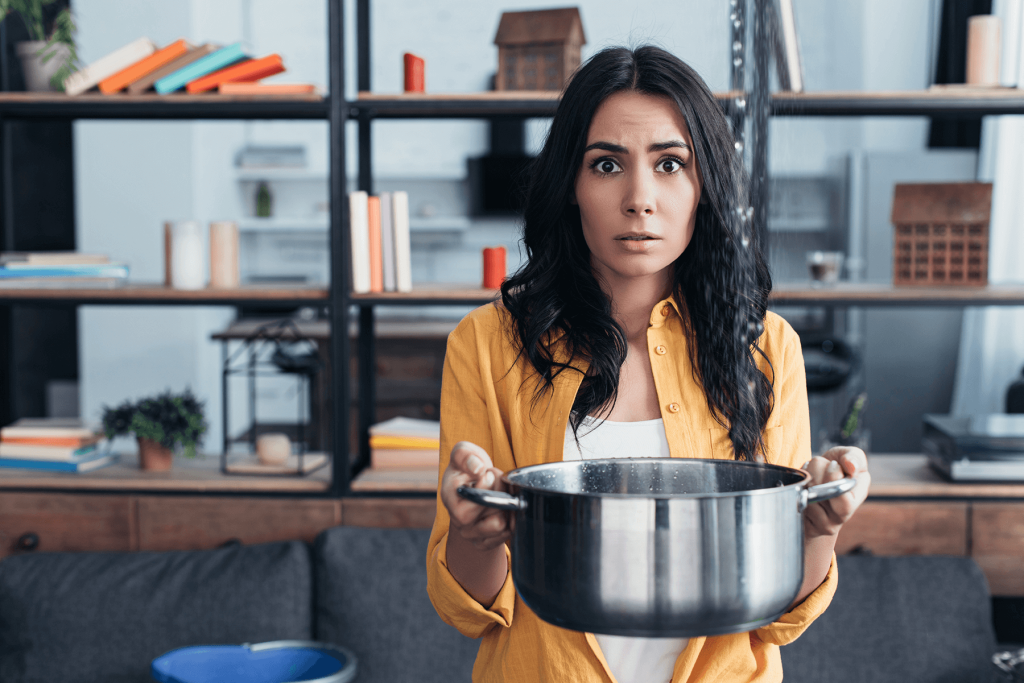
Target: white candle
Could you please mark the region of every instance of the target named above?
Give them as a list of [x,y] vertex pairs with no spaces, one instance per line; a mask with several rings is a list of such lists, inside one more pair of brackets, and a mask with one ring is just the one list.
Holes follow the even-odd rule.
[[239,286],[239,240],[237,223],[231,221],[216,221],[210,223],[210,288],[233,288]]
[[177,221],[172,228],[171,267],[171,286],[178,289],[191,290],[197,290],[205,287],[204,274],[202,229],[197,221]]
[[977,15],[969,18],[967,49],[966,78],[967,84],[982,86],[1000,86],[1001,21],[999,17],[990,15]]

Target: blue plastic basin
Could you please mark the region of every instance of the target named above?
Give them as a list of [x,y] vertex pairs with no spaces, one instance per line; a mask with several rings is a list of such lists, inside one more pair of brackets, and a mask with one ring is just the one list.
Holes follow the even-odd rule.
[[356,666],[355,658],[345,650],[329,644],[309,641],[276,641],[257,645],[207,646],[187,647],[171,651],[154,660],[151,669],[152,678],[160,683],[345,683],[354,678]]

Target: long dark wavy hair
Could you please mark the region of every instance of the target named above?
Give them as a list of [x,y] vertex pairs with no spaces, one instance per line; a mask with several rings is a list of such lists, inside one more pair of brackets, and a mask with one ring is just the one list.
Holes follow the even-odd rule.
[[[621,366],[627,356],[627,337],[612,316],[611,302],[592,271],[590,252],[583,235],[579,208],[571,200],[583,157],[591,121],[600,104],[615,92],[628,91],[666,98],[677,106],[688,127],[704,185],[691,241],[674,265],[674,295],[688,314],[683,316],[696,381],[702,386],[711,413],[729,432],[736,459],[763,459],[762,435],[772,408],[772,382],[755,366],[755,354],[764,355],[757,346],[772,280],[752,227],[742,160],[723,110],[699,75],[681,60],[658,47],[646,46],[635,49],[607,48],[596,54],[573,76],[562,97],[543,148],[532,167],[526,191],[522,240],[528,261],[501,286],[502,302],[511,316],[510,340],[541,376],[537,397],[550,388],[554,378],[563,371],[581,371],[573,361],[583,359],[589,365],[575,400],[570,423],[576,435],[586,416],[606,416],[615,404]],[[550,339],[561,331],[564,357],[557,356]]]

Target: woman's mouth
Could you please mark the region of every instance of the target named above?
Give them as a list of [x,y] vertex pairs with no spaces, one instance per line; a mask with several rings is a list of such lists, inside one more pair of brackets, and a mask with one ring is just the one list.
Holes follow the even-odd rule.
[[623,241],[647,241],[661,239],[651,233],[643,232],[638,233],[629,233],[621,235],[615,237],[616,240]]

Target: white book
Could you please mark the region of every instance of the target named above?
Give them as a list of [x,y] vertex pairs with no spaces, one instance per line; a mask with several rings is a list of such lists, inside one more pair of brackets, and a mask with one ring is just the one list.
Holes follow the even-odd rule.
[[371,288],[368,204],[368,194],[364,191],[356,191],[349,194],[349,214],[350,246],[352,266],[352,288],[354,293],[369,293]]
[[155,52],[157,48],[155,44],[147,38],[140,38],[108,54],[69,76],[64,83],[65,93],[69,95],[78,95],[97,85],[103,80],[119,72]]
[[104,453],[108,450],[107,442],[103,440],[96,444],[79,448],[52,446],[39,446],[30,444],[12,443],[0,443],[0,458],[37,460],[42,461],[67,462],[81,462],[93,459],[99,454]]
[[793,7],[793,0],[775,0],[777,4],[778,18],[783,38],[786,58],[786,65],[789,76],[789,90],[793,92],[804,92],[802,65]]
[[436,439],[440,438],[440,425],[439,421],[426,420],[414,418],[396,417],[371,426],[368,431],[372,435],[406,437]]
[[392,194],[392,216],[394,231],[394,241],[396,268],[396,278],[397,292],[412,292],[411,252],[408,193],[403,191],[397,191]]
[[1024,0],[994,0],[992,8],[992,14],[1000,16],[1002,20],[1002,38],[1000,68],[1000,84],[1005,87],[1016,87],[1021,88],[1024,84],[1022,76],[1021,67],[1024,62],[1024,47],[1022,43],[1024,28]]
[[397,292],[395,248],[392,193],[388,192],[381,192],[379,197],[380,201],[383,280],[385,292]]

